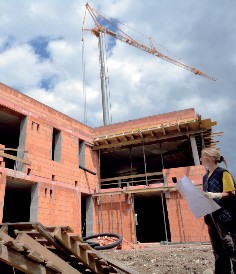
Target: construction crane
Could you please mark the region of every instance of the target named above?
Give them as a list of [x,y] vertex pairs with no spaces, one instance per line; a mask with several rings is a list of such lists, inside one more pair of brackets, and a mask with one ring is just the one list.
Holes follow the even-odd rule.
[[[105,62],[102,49],[103,42],[102,37],[103,34],[106,34],[112,37],[144,51],[171,63],[187,70],[195,74],[216,82],[216,78],[213,77],[197,69],[183,63],[167,56],[156,50],[156,48],[152,46],[150,47],[144,45],[138,42],[132,38],[124,32],[117,27],[104,16],[93,8],[87,3],[86,8],[90,14],[95,24],[95,27],[91,29],[85,29],[91,31],[93,35],[99,38],[100,52],[101,74],[101,82],[103,98],[103,105],[108,111],[103,112],[104,120],[105,125],[109,123],[108,110],[107,102],[105,78],[106,78],[105,73]],[[121,34],[113,31],[103,26],[106,21],[113,29],[115,28],[121,32]],[[84,25],[83,23],[83,31],[84,29]]]

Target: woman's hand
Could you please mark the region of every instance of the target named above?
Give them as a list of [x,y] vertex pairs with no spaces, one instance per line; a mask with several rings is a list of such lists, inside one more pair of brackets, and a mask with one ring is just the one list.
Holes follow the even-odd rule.
[[205,191],[204,196],[210,199],[215,199],[216,198],[221,199],[222,197],[222,193],[216,193],[210,192],[206,192]]

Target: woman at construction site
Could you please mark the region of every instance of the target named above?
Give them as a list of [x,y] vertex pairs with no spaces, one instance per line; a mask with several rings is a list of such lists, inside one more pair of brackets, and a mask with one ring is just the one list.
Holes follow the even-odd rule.
[[231,174],[225,169],[217,165],[223,161],[227,169],[227,164],[224,158],[220,154],[218,150],[214,148],[206,148],[202,150],[200,161],[201,160],[202,165],[206,167],[206,173],[203,178],[203,189],[206,197],[215,201],[221,208],[214,212],[205,216],[204,219],[208,227],[208,231],[215,259],[215,274],[229,274],[233,273],[236,274],[236,206],[235,183]]

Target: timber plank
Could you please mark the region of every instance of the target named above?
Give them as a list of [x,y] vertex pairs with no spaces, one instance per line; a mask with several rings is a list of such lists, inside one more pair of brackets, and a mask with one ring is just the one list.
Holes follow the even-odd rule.
[[28,257],[37,262],[43,263],[45,261],[43,256],[42,256],[36,251],[31,249],[31,251],[29,248],[27,256]]
[[26,257],[20,253],[13,250],[7,247],[2,244],[0,244],[0,260],[9,265],[23,272],[23,273],[32,274],[53,274],[58,273],[57,271],[50,269],[45,266],[34,261],[29,258]]
[[61,230],[63,229],[57,228],[53,234],[54,238],[56,239],[66,248],[87,267],[94,273],[101,274],[107,274],[108,272],[104,267],[100,265],[99,261],[91,256],[85,251],[89,250],[93,250],[89,245],[87,250],[84,249],[84,246],[82,247],[80,242],[74,240],[66,233]]
[[4,245],[17,251],[24,251],[24,250],[23,246],[18,243],[12,238],[9,235],[2,231],[0,231],[0,238],[2,242],[3,245],[4,243]]
[[66,274],[77,274],[81,273],[56,255],[43,246],[28,235],[25,233],[19,233],[16,239],[18,243],[24,244],[24,245],[29,247],[42,256],[48,261],[48,265],[53,265],[54,268],[60,269],[61,273]]
[[31,162],[22,158],[11,155],[12,154],[5,153],[1,151],[0,152],[0,156],[6,158],[14,160],[18,162],[20,162],[24,163],[28,165],[31,165]]

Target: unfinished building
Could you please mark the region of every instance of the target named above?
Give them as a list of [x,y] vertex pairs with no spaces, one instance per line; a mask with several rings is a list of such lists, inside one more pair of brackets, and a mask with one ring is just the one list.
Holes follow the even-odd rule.
[[212,127],[217,124],[209,119],[203,119],[193,109],[189,109],[93,128],[77,121],[7,86],[0,84],[0,204],[1,208],[0,215],[2,223],[31,222],[39,222],[46,226],[70,226],[74,231],[82,236],[98,233],[113,232],[123,236],[123,249],[128,244],[162,242],[205,242],[209,240],[203,218],[197,219],[191,213],[186,202],[176,190],[175,184],[178,179],[186,175],[197,185],[201,187],[202,177],[205,172],[199,161],[200,149],[214,145]]

